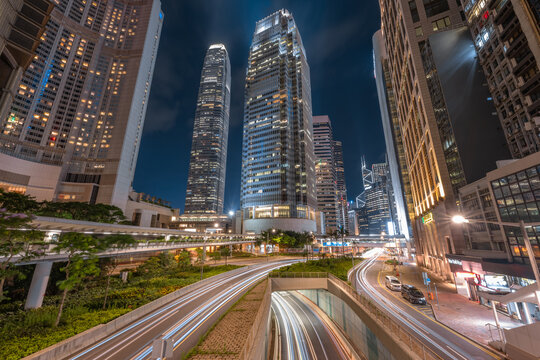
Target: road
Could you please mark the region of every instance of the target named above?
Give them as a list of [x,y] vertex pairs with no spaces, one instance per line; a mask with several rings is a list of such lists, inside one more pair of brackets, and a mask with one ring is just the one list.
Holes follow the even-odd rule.
[[364,255],[368,258],[355,268],[351,275],[352,284],[358,292],[369,297],[388,313],[392,318],[406,328],[421,341],[424,345],[432,350],[443,359],[463,360],[490,359],[503,359],[501,356],[481,346],[444,325],[418,309],[418,305],[414,305],[400,297],[400,293],[391,291],[384,286],[384,281],[381,277],[382,261],[377,258],[383,253],[383,249],[372,249]]
[[174,344],[174,358],[179,359],[197,344],[199,340],[229,307],[236,301],[254,284],[265,277],[273,269],[296,262],[301,260],[286,260],[266,263],[242,269],[235,273],[218,277],[215,282],[210,285],[195,290],[146,315],[94,344],[65,359],[78,360],[86,359],[91,360],[149,359],[152,352],[152,342],[158,338],[171,339]]
[[274,359],[351,359],[350,347],[346,341],[336,328],[322,320],[314,309],[315,304],[311,304],[308,300],[297,292],[294,291],[272,292],[272,310],[277,320],[278,335],[277,348]]

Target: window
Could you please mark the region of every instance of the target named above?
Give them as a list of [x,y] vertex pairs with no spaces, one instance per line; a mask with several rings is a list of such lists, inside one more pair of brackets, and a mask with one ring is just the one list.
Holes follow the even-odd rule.
[[415,29],[417,38],[418,37],[424,36],[423,35],[423,31],[421,26],[416,28]]
[[413,1],[409,1],[409,6],[411,14],[412,20],[413,22],[417,22],[420,20],[418,11],[415,0],[411,0]]
[[423,0],[424,7],[425,9],[426,15],[429,19],[429,17],[434,16],[443,12],[449,10],[449,6],[447,0]]
[[447,17],[440,19],[433,22],[432,21],[433,31],[436,31],[444,29],[450,26],[451,24],[449,17]]

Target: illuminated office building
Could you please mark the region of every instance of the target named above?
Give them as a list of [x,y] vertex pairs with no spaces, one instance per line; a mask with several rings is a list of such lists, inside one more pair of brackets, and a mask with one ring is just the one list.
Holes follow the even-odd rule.
[[79,1],[55,0],[53,9],[32,61],[18,85],[15,98],[7,115],[0,119],[0,181],[2,186],[35,196],[39,200],[77,201],[112,204],[125,209],[135,170],[162,25],[163,17],[160,0],[141,0]]
[[338,195],[338,216],[340,223],[340,227],[347,231],[349,218],[348,220],[347,191],[346,187],[345,176],[343,154],[343,146],[341,141],[334,141],[334,155],[336,171],[336,176]]
[[313,116],[313,130],[316,178],[317,201],[319,211],[324,213],[326,231],[331,232],[339,229],[342,225],[339,213],[340,209],[337,178],[337,174],[332,126],[329,117],[325,116]]
[[185,214],[222,214],[223,210],[228,138],[231,76],[230,63],[227,51],[223,44],[214,44],[209,47],[205,57],[202,71],[196,110],[187,187],[186,191]]
[[301,37],[292,15],[286,10],[280,10],[257,22],[251,45],[246,77],[243,142],[241,199],[244,221],[244,232],[258,232],[273,228],[286,230],[307,231],[316,231],[315,212],[317,207],[315,181],[315,165],[313,147],[313,133],[309,68]]
[[540,58],[540,3],[534,0],[516,1],[503,0],[485,1],[466,0],[462,3],[480,62],[484,70],[497,112],[513,158],[520,158],[540,150],[540,72],[539,68]]
[[486,81],[478,61],[460,2],[448,0],[380,0],[382,44],[387,61],[390,84],[400,125],[399,136],[403,143],[405,161],[408,171],[414,212],[411,220],[415,241],[418,263],[448,278],[452,277],[446,254],[460,252],[465,246],[462,232],[450,223],[449,218],[457,212],[457,191],[461,186],[479,179],[487,172],[494,169],[496,161],[510,157],[507,146]]

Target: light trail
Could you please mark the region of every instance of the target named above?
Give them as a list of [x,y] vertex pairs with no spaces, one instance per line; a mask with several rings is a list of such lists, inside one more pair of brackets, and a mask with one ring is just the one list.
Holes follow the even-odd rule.
[[[368,260],[362,263],[356,273],[356,278],[357,286],[361,287],[380,307],[386,310],[426,342],[423,346],[430,347],[426,344],[432,345],[449,359],[460,360],[437,343],[434,338],[451,348],[457,353],[455,349],[456,344],[450,342],[435,332],[426,332],[425,326],[413,317],[405,312],[381,294],[371,285],[367,279],[366,271],[374,265],[383,250],[381,249],[373,249],[372,257]],[[464,356],[469,359],[475,358],[462,349],[460,349],[460,356]]]
[[[231,276],[225,276],[212,283],[190,292],[162,308],[146,316],[125,328],[102,340],[97,344],[76,355],[68,359],[75,360],[87,355],[93,351],[98,353],[90,355],[92,360],[97,360],[101,358],[110,359],[129,346],[133,346],[133,342],[143,335],[151,331],[154,327],[178,314],[183,307],[203,297],[208,295],[220,287],[240,277],[252,274],[249,278],[240,282],[240,284],[246,284],[246,281],[252,281],[246,287],[265,276],[268,272],[274,269],[298,261],[296,260],[291,260],[247,269],[245,269]],[[101,347],[109,343],[130,330],[134,333],[115,343],[109,348],[100,350]],[[222,299],[230,288],[215,295],[214,298]],[[150,346],[148,354],[152,352],[152,347]],[[239,285],[235,284],[234,289]],[[146,342],[144,346],[149,344]],[[264,269],[261,274],[261,269]],[[186,318],[184,317],[180,322]]]
[[[255,283],[262,279],[271,271],[285,265],[299,260],[292,260],[282,263],[265,266],[267,269],[244,280],[230,288],[225,290],[214,296],[212,300],[208,301],[193,311],[166,331],[164,333],[163,339],[171,338],[183,330],[188,329],[187,331],[174,341],[173,345],[175,350],[180,345],[206,321],[210,318],[220,309],[230,301]],[[147,343],[145,348],[135,356],[135,360],[141,360],[147,358],[151,353],[154,348]]]

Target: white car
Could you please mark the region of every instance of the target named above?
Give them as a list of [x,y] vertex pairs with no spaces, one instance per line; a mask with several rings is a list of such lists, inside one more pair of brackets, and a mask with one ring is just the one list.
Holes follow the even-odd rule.
[[386,287],[393,291],[401,291],[401,282],[394,276],[387,275],[386,277],[385,275],[385,283]]

